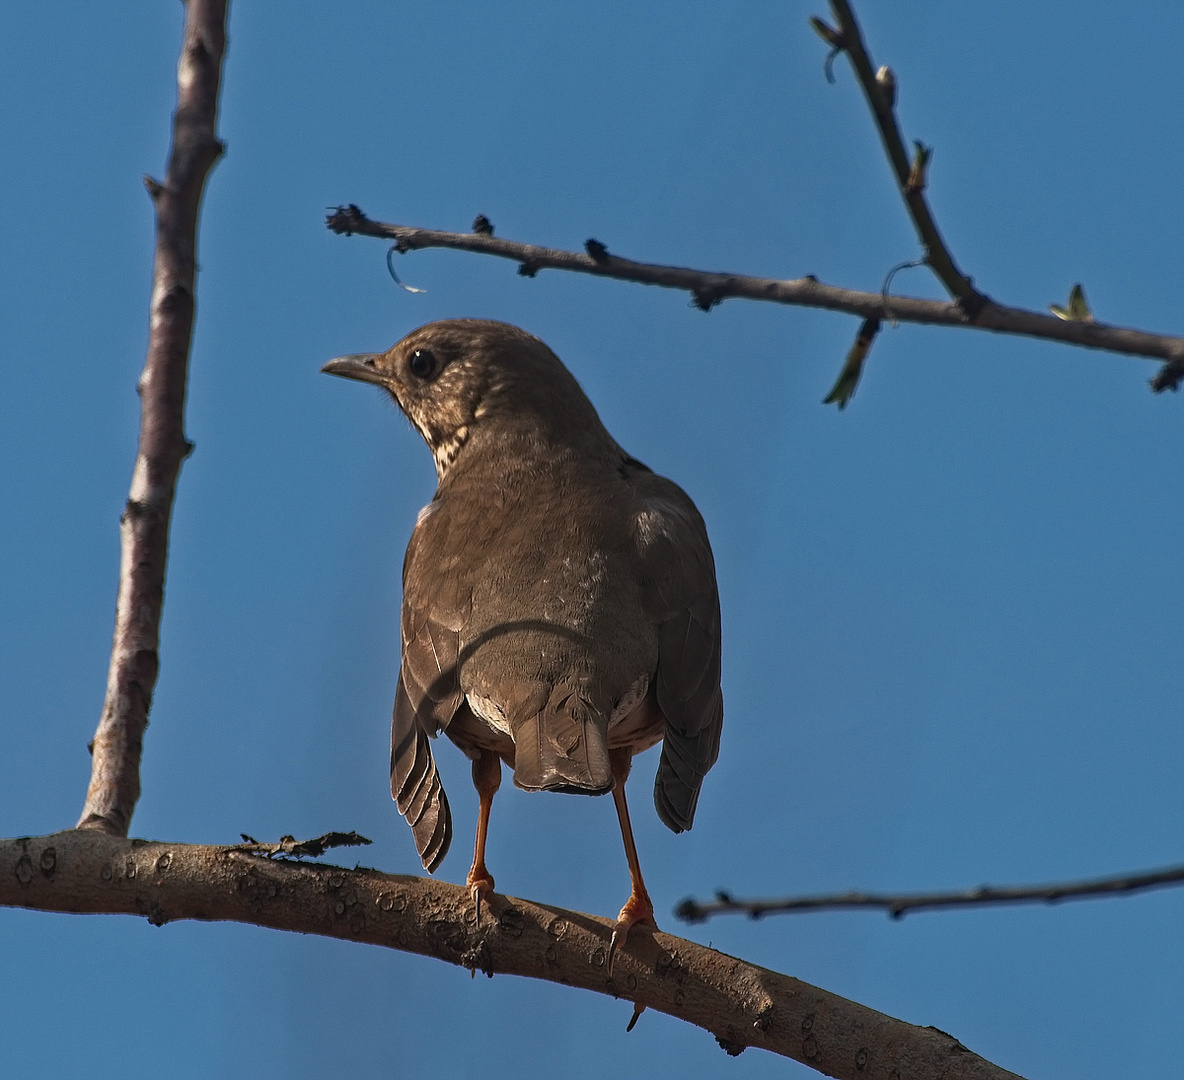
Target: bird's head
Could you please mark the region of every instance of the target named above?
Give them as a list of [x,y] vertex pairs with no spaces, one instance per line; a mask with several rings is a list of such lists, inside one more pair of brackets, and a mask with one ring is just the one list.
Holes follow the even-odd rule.
[[554,443],[614,446],[588,399],[559,359],[541,340],[510,324],[484,320],[456,319],[431,323],[417,329],[383,353],[365,353],[338,357],[322,367],[323,372],[379,385],[387,391],[425,439],[432,452],[440,480],[475,435],[480,434],[486,446],[521,453],[523,442],[539,447]]

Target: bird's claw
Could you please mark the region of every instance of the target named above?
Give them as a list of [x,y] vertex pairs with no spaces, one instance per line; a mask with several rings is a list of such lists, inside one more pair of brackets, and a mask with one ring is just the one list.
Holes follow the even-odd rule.
[[607,955],[606,967],[608,976],[612,978],[618,947],[624,947],[628,932],[628,925],[624,926],[619,922],[613,931]]
[[[482,897],[492,893],[494,885],[494,879],[485,871],[484,875],[476,876],[471,872],[466,881],[474,904],[474,928],[479,930],[480,926]],[[471,977],[475,979],[476,967],[471,969]]]
[[619,950],[624,950],[630,929],[639,923],[647,923],[656,929],[652,904],[647,896],[640,896],[633,894],[628,900],[619,915],[612,934],[606,960],[607,975],[612,978],[615,960]]
[[492,894],[494,887],[494,879],[486,873],[483,877],[471,877],[466,881],[474,904],[475,927],[479,929],[481,918],[482,898]]

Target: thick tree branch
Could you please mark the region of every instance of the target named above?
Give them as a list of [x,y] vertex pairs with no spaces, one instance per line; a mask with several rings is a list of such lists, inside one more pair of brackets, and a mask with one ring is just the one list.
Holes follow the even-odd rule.
[[426,248],[451,248],[518,261],[520,275],[533,276],[541,269],[557,269],[687,291],[703,311],[730,297],[841,311],[864,318],[970,328],[1048,340],[1135,356],[1165,360],[1173,371],[1184,365],[1184,339],[1096,322],[1067,321],[1048,314],[988,302],[971,324],[957,303],[854,291],[823,284],[811,276],[788,281],[638,262],[616,256],[591,241],[588,254],[543,247],[494,237],[489,232],[455,233],[373,221],[353,204],[338,208],[326,218],[329,230],[342,235],[360,234],[394,242],[395,249],[403,253]]
[[702,922],[717,914],[743,914],[755,919],[768,914],[858,908],[883,910],[896,919],[913,910],[1041,902],[1051,904],[1067,900],[1120,895],[1184,884],[1184,864],[1158,870],[1097,879],[1032,886],[995,887],[986,885],[965,891],[907,894],[882,894],[862,892],[756,900],[737,899],[725,892],[718,893],[714,901],[683,900],[676,908],[677,916],[687,922]]
[[604,967],[613,921],[500,895],[491,896],[477,928],[468,890],[447,883],[374,871],[269,859],[235,848],[128,840],[93,831],[72,830],[42,837],[0,840],[0,904],[55,912],[135,914],[158,926],[179,919],[224,920],[358,941],[424,955],[488,974],[515,974],[592,990],[675,1016],[712,1033],[729,1054],[753,1045],[796,1059],[829,1076],[862,1080],[931,1076],[954,1080],[1002,1080],[1016,1076],[975,1055],[943,1031],[907,1024],[812,986],[671,935],[634,929],[610,979]]
[[847,55],[869,105],[903,200],[923,246],[926,262],[972,321],[992,301],[975,289],[971,280],[957,266],[936,225],[924,194],[928,150],[918,146],[917,157],[910,161],[904,146],[895,115],[895,77],[878,80],[851,7],[845,0],[830,0],[830,5],[838,23],[838,34],[842,49]]
[[215,132],[228,0],[188,0],[178,79],[178,96],[171,151],[164,183],[144,178],[156,211],[156,243],[148,352],[140,380],[141,418],[139,446],[129,497],[121,519],[121,563],[114,636],[105,703],[92,747],[92,775],[79,826],[125,836],[140,792],[139,771],[142,742],[159,667],[158,648],[171,512],[180,465],[192,449],[183,432],[186,382],[195,306],[196,240],[198,214],[206,179],[224,149]]

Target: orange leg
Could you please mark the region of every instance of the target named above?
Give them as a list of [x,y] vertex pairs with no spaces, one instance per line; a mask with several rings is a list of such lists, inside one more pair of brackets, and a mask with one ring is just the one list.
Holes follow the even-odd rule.
[[473,897],[475,906],[476,924],[480,926],[481,899],[493,891],[495,882],[485,865],[485,852],[489,818],[494,794],[499,789],[501,780],[501,763],[497,754],[488,750],[481,750],[473,763],[472,770],[473,782],[479,796],[479,812],[473,861],[465,882]]
[[629,930],[638,923],[647,923],[652,926],[656,926],[652,904],[643,880],[630,821],[624,787],[631,768],[632,754],[627,746],[610,751],[610,763],[614,779],[613,796],[618,816],[631,878],[631,894],[620,912],[611,940],[607,961],[608,974],[611,978],[616,951],[624,947]]

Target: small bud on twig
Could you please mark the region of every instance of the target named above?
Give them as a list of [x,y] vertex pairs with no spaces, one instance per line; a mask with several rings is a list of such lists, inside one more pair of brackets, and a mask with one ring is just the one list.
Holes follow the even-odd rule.
[[1059,318],[1067,321],[1082,322],[1095,322],[1094,317],[1084,293],[1083,287],[1080,283],[1076,283],[1072,286],[1066,307],[1055,304],[1048,305],[1050,311]]
[[844,409],[855,393],[867,355],[874,340],[879,331],[881,320],[877,317],[869,317],[862,323],[855,340],[845,359],[844,365],[836,382],[828,396],[823,400],[823,404],[836,404],[840,411]]
[[918,141],[914,141],[915,154],[906,183],[906,194],[917,194],[924,190],[927,185],[927,169],[933,150]]

